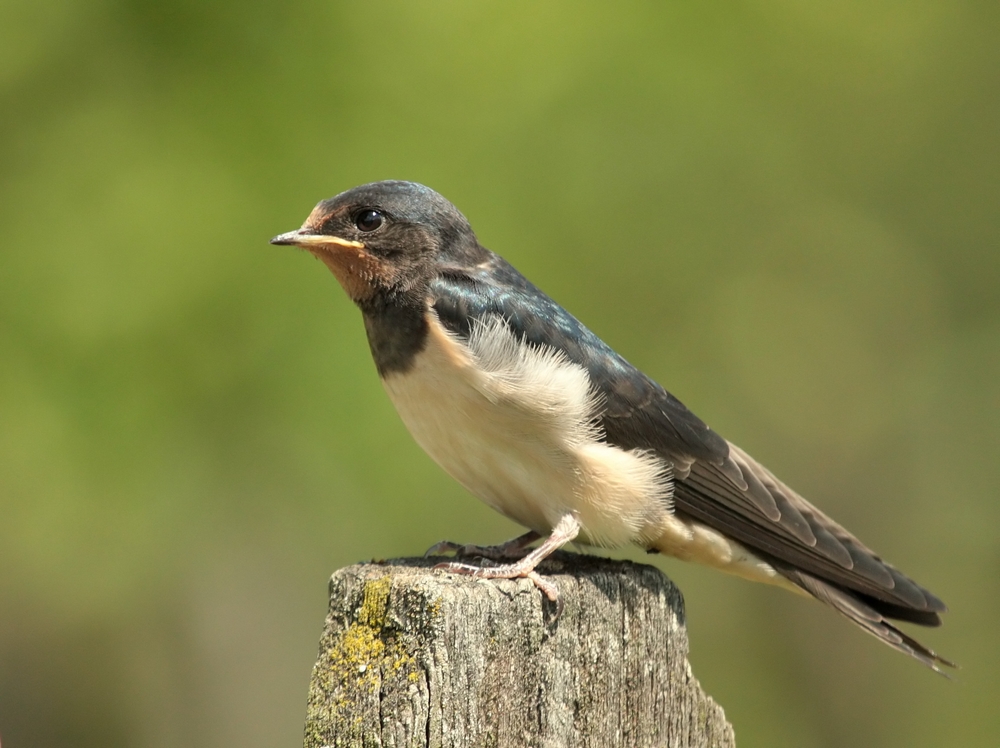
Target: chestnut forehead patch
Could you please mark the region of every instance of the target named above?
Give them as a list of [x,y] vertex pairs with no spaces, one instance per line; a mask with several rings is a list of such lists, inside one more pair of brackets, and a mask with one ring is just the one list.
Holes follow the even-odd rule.
[[327,222],[334,218],[344,215],[347,210],[347,206],[331,207],[325,202],[316,206],[309,215],[303,225],[303,228],[307,228],[316,231],[320,230]]

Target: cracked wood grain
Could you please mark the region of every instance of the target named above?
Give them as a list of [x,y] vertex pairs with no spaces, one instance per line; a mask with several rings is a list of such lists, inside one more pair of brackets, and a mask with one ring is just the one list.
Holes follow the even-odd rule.
[[309,691],[304,746],[427,747],[529,746],[570,748],[735,746],[733,733],[720,707],[702,691],[690,668],[682,596],[660,571],[650,566],[559,552],[539,570],[558,585],[563,606],[561,613],[528,580],[478,580],[429,569],[438,559],[402,559],[351,566],[334,573],[330,583],[330,606]]

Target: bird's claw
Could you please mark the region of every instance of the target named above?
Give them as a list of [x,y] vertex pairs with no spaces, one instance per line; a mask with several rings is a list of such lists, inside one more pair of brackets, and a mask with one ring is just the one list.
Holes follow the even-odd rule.
[[536,588],[540,590],[550,601],[558,605],[558,611],[561,613],[563,603],[559,596],[558,588],[554,583],[545,579],[535,571],[526,573],[525,577],[533,582]]
[[425,552],[424,557],[453,553],[460,557],[479,557],[496,561],[518,559],[522,558],[530,551],[526,546],[538,538],[537,533],[531,532],[499,545],[483,546],[471,544],[460,544],[447,540],[439,542],[432,546]]
[[560,603],[558,589],[554,583],[545,579],[534,569],[522,570],[515,565],[492,567],[482,567],[456,562],[448,562],[435,565],[432,569],[470,576],[481,579],[509,579],[524,578],[530,580],[551,602]]
[[425,558],[433,556],[437,556],[449,553],[454,553],[457,555],[462,555],[462,551],[466,546],[445,540],[437,543],[428,548],[423,555]]
[[527,546],[540,537],[536,531],[530,531],[517,538],[495,547],[461,546],[446,541],[435,546],[427,553],[443,548],[453,550],[462,555],[473,555],[494,560],[509,560],[516,557],[520,560],[495,566],[477,566],[456,562],[436,564],[433,568],[483,579],[506,579],[527,578],[551,601],[557,604],[557,618],[562,609],[557,586],[553,583],[542,578],[535,570],[536,566],[558,548],[575,538],[580,528],[579,522],[573,514],[566,514],[558,522],[550,535],[537,549],[527,552]]

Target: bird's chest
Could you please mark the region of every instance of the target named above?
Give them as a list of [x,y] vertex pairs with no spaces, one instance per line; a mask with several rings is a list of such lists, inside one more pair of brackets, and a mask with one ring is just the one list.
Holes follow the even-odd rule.
[[547,533],[564,513],[572,512],[580,518],[587,539],[596,543],[615,545],[629,541],[648,518],[650,502],[660,490],[661,466],[651,465],[645,456],[623,451],[600,442],[595,424],[597,404],[587,372],[554,350],[528,346],[518,341],[499,317],[476,326],[468,342],[448,332],[432,312],[426,343],[405,370],[388,373],[383,379],[384,387],[414,439],[438,464],[476,496],[510,518],[541,533]]

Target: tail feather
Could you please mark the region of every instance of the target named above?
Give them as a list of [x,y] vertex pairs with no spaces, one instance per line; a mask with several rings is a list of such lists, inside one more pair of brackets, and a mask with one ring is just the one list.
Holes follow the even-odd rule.
[[[940,674],[950,677],[941,667],[957,668],[956,664],[946,659],[908,635],[889,622],[888,618],[894,611],[886,610],[881,612],[856,594],[842,589],[796,569],[780,569],[780,573],[814,597],[830,606],[869,633],[895,649],[909,655]],[[909,620],[924,625],[939,625],[940,621],[935,614],[934,619],[916,620],[910,615]],[[904,614],[893,617],[908,618]],[[913,613],[909,611],[896,611],[904,613]]]

